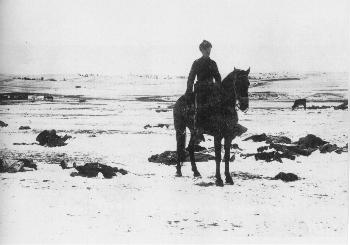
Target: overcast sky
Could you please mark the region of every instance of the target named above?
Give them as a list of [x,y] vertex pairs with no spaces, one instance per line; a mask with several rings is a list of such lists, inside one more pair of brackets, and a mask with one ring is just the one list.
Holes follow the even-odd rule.
[[200,56],[198,45],[204,39],[209,40],[213,45],[211,57],[217,62],[220,72],[226,73],[232,70],[234,66],[244,68],[251,66],[253,71],[341,71],[348,70],[349,56],[349,7],[348,0],[234,0],[225,1],[191,0],[175,1],[155,0],[96,1],[32,0],[0,0],[0,73],[72,73],[81,72],[115,74],[124,74],[130,72],[141,73],[188,74],[192,62]]

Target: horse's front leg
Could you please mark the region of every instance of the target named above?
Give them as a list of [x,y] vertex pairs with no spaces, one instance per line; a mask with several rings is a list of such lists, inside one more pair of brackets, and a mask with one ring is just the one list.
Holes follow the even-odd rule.
[[218,186],[224,186],[223,182],[221,178],[220,168],[221,158],[221,142],[222,138],[220,137],[214,136],[214,144],[215,152],[216,170],[216,180],[215,184]]
[[232,138],[225,138],[224,148],[225,152],[224,158],[225,164],[225,179],[227,184],[229,184],[233,185],[233,180],[230,174],[229,168],[230,154],[230,150],[231,146]]
[[191,163],[192,169],[195,178],[196,177],[201,177],[201,175],[198,170],[195,161],[194,151],[195,141],[195,134],[191,132],[191,136],[188,149]]

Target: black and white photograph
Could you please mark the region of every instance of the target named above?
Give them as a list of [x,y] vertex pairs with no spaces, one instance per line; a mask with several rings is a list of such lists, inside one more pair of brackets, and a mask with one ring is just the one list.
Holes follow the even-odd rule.
[[349,158],[348,151],[349,115],[348,110],[350,58],[350,2],[345,0],[78,0],[0,0],[0,244],[348,244],[349,196]]

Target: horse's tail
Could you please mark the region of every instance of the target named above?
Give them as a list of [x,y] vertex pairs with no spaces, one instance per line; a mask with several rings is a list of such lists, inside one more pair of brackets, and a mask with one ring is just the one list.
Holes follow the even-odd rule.
[[186,142],[186,102],[184,96],[181,96],[177,101],[173,109],[174,127],[176,131],[177,151],[177,158],[179,162],[183,162],[185,160],[186,156],[185,146]]

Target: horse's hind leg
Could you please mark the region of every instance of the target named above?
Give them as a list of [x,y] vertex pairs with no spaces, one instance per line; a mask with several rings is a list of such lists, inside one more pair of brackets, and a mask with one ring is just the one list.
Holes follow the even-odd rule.
[[214,137],[214,144],[215,152],[216,170],[216,180],[215,184],[218,186],[222,186],[224,185],[222,180],[221,177],[220,169],[221,157],[221,137]]
[[195,177],[201,177],[200,173],[199,173],[195,162],[194,149],[195,142],[195,138],[193,134],[191,134],[191,136],[188,149],[191,163],[192,169],[194,176]]
[[232,139],[230,138],[225,138],[224,148],[225,152],[224,158],[225,162],[225,180],[227,184],[233,184],[233,180],[230,174],[229,168],[230,154],[230,150]]
[[176,172],[176,177],[182,177],[181,164],[182,161],[179,159],[177,159]]

